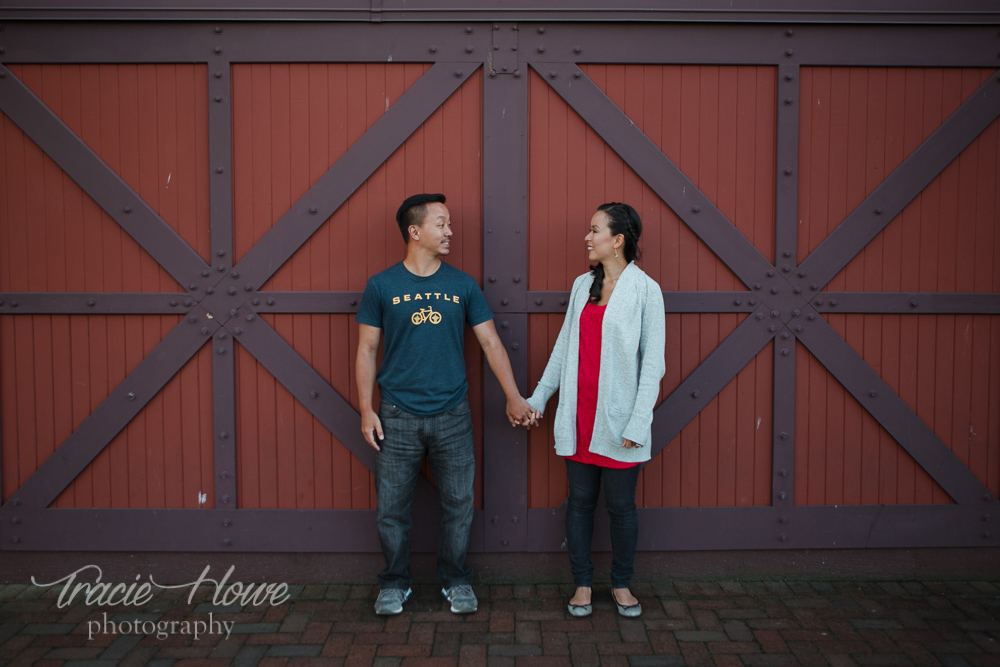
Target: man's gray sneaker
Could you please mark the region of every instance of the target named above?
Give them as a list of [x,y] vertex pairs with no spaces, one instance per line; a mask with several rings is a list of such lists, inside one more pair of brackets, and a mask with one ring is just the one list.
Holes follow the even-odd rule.
[[459,585],[448,589],[442,588],[442,596],[451,603],[451,612],[458,614],[472,613],[477,611],[478,607],[478,601],[470,585]]
[[391,615],[400,614],[403,610],[403,604],[408,600],[412,593],[412,589],[408,588],[407,590],[390,588],[391,589],[381,589],[374,606],[376,615]]

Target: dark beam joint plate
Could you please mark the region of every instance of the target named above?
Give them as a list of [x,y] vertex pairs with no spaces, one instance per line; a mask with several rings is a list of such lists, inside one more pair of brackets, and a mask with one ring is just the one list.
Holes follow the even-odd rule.
[[212,336],[219,327],[218,323],[207,318],[205,312],[193,311],[173,328],[166,336],[59,447],[13,495],[8,503],[36,509],[48,507],[77,476],[145,406]]
[[989,490],[879,376],[825,320],[816,319],[798,337],[812,353],[847,390],[942,488],[957,504],[971,504],[996,501]]

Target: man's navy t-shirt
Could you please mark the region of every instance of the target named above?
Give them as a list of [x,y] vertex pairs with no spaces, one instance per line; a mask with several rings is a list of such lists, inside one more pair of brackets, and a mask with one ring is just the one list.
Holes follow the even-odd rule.
[[468,390],[463,347],[465,325],[475,326],[491,319],[493,315],[479,287],[471,276],[442,262],[440,268],[432,276],[422,277],[414,275],[401,262],[373,276],[368,281],[356,319],[360,323],[382,329],[384,350],[383,360],[377,376],[382,398],[413,414],[428,416],[446,411],[460,402]]

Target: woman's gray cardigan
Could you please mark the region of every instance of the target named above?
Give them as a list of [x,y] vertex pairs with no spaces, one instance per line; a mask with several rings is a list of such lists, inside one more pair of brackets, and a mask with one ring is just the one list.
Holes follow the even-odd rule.
[[[607,305],[603,320],[596,418],[590,451],[622,462],[642,462],[650,459],[652,417],[660,382],[665,372],[665,326],[664,303],[660,286],[631,262],[622,273]],[[593,277],[590,272],[575,279],[563,324],[542,377],[528,402],[533,409],[543,412],[548,399],[561,388],[554,423],[555,450],[559,456],[572,456],[576,451],[577,388],[579,357],[580,316],[588,300]],[[640,444],[642,448],[625,449],[622,445],[623,437]]]

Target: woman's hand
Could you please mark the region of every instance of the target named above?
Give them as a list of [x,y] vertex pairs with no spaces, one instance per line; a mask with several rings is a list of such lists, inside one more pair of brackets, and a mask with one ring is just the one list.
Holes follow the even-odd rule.
[[623,447],[627,449],[631,449],[635,448],[636,449],[644,447],[642,444],[636,443],[626,438],[623,438]]

